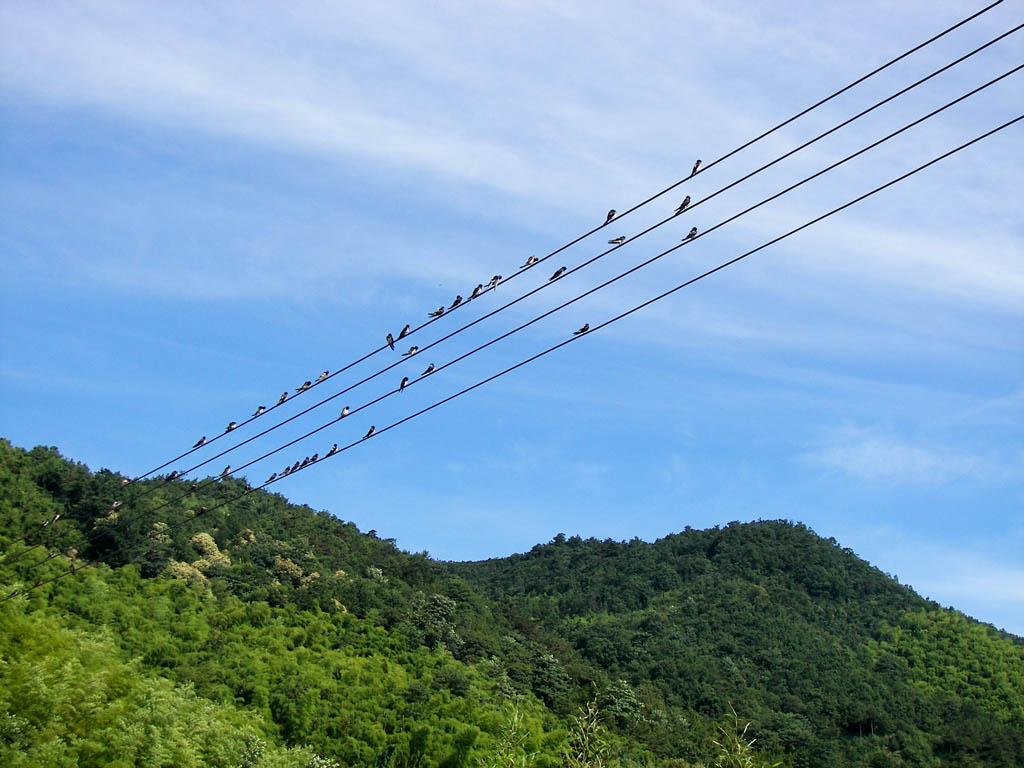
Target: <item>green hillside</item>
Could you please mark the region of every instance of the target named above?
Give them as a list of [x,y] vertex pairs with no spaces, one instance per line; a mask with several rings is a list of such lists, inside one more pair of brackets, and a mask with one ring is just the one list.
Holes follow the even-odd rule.
[[478,766],[635,765],[658,766],[1024,766],[1024,642],[924,600],[840,546],[798,525],[774,520],[675,534],[653,543],[584,540],[561,536],[522,555],[478,563],[444,563],[396,549],[394,542],[273,494],[257,492],[205,514],[201,511],[240,494],[245,485],[233,479],[190,492],[188,483],[158,479],[120,491],[120,476],[67,461],[52,447],[25,451],[0,440],[0,598],[0,631],[0,763],[15,766]]

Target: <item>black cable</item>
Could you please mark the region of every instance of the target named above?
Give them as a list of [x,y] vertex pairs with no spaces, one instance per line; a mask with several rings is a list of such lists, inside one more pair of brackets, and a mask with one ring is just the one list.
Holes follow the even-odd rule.
[[[865,115],[979,52],[1024,27],[1023,23],[970,52],[880,101],[834,127],[829,129],[795,148],[691,205],[687,210],[692,209],[785,159]],[[305,409],[284,420],[197,464],[182,471],[179,475],[184,476],[273,431],[279,427],[291,422],[363,384],[368,382],[404,363],[407,358],[402,358],[390,365]],[[517,298],[453,331],[422,348],[420,354],[531,296],[552,284],[549,280]],[[562,277],[567,277],[621,247],[628,244],[673,220],[678,214],[674,214],[649,227],[619,244],[583,262],[565,273]],[[987,87],[1018,70],[1014,69],[937,110],[862,150],[865,151],[888,139]],[[135,501],[157,490],[159,486],[154,486],[136,497]],[[824,173],[836,166],[834,164],[820,173]],[[853,154],[841,162],[857,156]],[[252,462],[233,471],[249,466]],[[205,484],[212,481],[205,480],[200,483]],[[761,204],[775,198],[770,198],[757,205]],[[281,447],[287,447],[293,443],[289,443]],[[164,505],[171,503],[176,500],[171,500]],[[749,212],[752,208],[738,215]],[[790,188],[779,194],[788,192]]]
[[[759,135],[704,166],[699,172],[703,172],[747,148],[896,63],[1001,4],[1004,0],[998,0],[887,62]],[[230,433],[226,431],[164,463],[128,481],[134,483],[174,463]],[[693,177],[693,173],[621,213],[614,220],[618,220],[673,190]],[[552,251],[536,263],[540,263],[578,243],[606,226],[605,222]],[[328,380],[377,354],[387,348],[386,344],[378,348],[329,375],[323,381]],[[407,337],[436,321],[441,317],[433,318],[411,330]],[[307,389],[294,394],[284,402],[288,402],[322,382],[318,382]],[[260,416],[254,415],[239,423],[236,428],[244,426]],[[267,408],[261,416],[277,408],[282,402]],[[463,302],[459,306],[445,312],[444,316],[467,303]],[[507,278],[512,280],[520,274],[521,270]]]
[[[582,335],[570,337],[522,361],[440,400],[375,432],[374,437],[403,424],[551,353],[620,320],[736,263],[884,190],[1024,119],[1022,114],[899,176],[801,225],[668,290],[595,326]],[[95,564],[90,563],[46,580],[39,580],[34,586],[24,590],[16,590],[0,600],[2,602],[58,580]],[[246,490],[237,496],[202,510],[201,514],[207,514],[277,482],[283,477]],[[345,452],[368,439],[364,437],[347,445],[309,465],[314,465]],[[670,253],[686,245],[687,240],[664,252]]]

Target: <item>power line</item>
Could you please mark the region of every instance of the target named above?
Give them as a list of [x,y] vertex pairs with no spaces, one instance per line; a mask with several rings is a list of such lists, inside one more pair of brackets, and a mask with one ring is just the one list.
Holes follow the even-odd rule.
[[[703,166],[701,173],[720,163],[784,127],[884,70],[998,6],[1004,1],[997,0],[892,59],[750,140]],[[389,347],[383,345],[329,375],[321,382],[297,393],[287,400],[267,408],[260,416],[254,415],[238,423],[236,428],[242,427],[318,385],[348,370]],[[134,483],[159,471],[229,434],[232,430],[228,430],[197,446],[130,480],[129,483]],[[617,215],[616,220],[620,219],[675,189],[693,177],[692,173]],[[537,261],[540,263],[565,250],[604,228],[608,221],[569,241]],[[408,336],[426,327],[440,318],[433,318],[411,330]],[[508,279],[514,279],[520,272],[511,275]]]
[[[1024,27],[1020,24],[911,84],[771,161],[765,164],[691,205],[687,210],[691,210],[831,134],[976,54]],[[402,358],[374,373],[280,422],[195,465],[182,471],[177,475],[184,476],[289,423],[406,362],[406,358]],[[438,339],[421,349],[420,354],[537,293],[553,283],[546,282],[515,299],[487,313]],[[675,219],[678,213],[664,219],[567,271],[563,277],[573,274],[608,254]],[[968,97],[1016,71],[1011,71],[967,94],[862,150],[867,150]],[[159,486],[154,486],[137,496],[135,501],[156,491]],[[821,172],[831,171],[835,164]]]
[[[1024,114],[1012,119],[853,199],[799,226],[627,310],[593,327],[585,334],[572,336],[534,355],[411,414],[375,432],[373,436],[380,435],[545,356],[631,315],[746,258],[828,218],[886,189],[1024,119]],[[70,570],[46,580],[40,579],[30,588],[15,591],[0,600],[3,602],[70,575],[85,567],[91,567],[92,563]],[[246,490],[237,496],[202,510],[200,514],[206,514],[236,501],[258,490],[262,490],[283,477]],[[315,463],[319,463],[347,451],[369,438],[364,438],[348,444]],[[684,241],[660,255],[670,253],[686,245]],[[113,551],[126,552],[126,548],[122,547]]]

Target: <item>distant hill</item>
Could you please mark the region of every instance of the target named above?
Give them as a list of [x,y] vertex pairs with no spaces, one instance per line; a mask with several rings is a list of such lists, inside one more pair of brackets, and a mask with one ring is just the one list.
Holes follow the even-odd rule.
[[[120,475],[67,461],[53,448],[19,449],[0,439],[0,598],[19,592],[0,604],[0,761],[5,765],[94,765],[357,766],[566,765],[571,763],[584,727],[579,708],[594,700],[601,723],[593,732],[608,765],[916,766],[1024,766],[1024,641],[925,600],[839,545],[789,521],[762,521],[673,534],[653,543],[586,540],[562,535],[521,555],[474,563],[446,563],[396,549],[393,541],[263,491],[234,500],[246,487],[237,479],[190,489],[191,482],[159,478],[120,490]],[[747,723],[748,763],[725,762],[724,747]],[[97,563],[65,578],[72,564]]]

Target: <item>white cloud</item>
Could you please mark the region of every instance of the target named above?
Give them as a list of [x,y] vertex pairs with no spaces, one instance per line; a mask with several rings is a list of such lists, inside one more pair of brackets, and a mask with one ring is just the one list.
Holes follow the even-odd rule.
[[1000,480],[1012,476],[1014,472],[994,458],[975,455],[939,446],[912,442],[878,432],[853,426],[845,426],[829,433],[819,446],[802,456],[806,462],[831,470],[836,470],[863,481],[899,484],[942,484],[958,478],[970,478],[983,481]]

